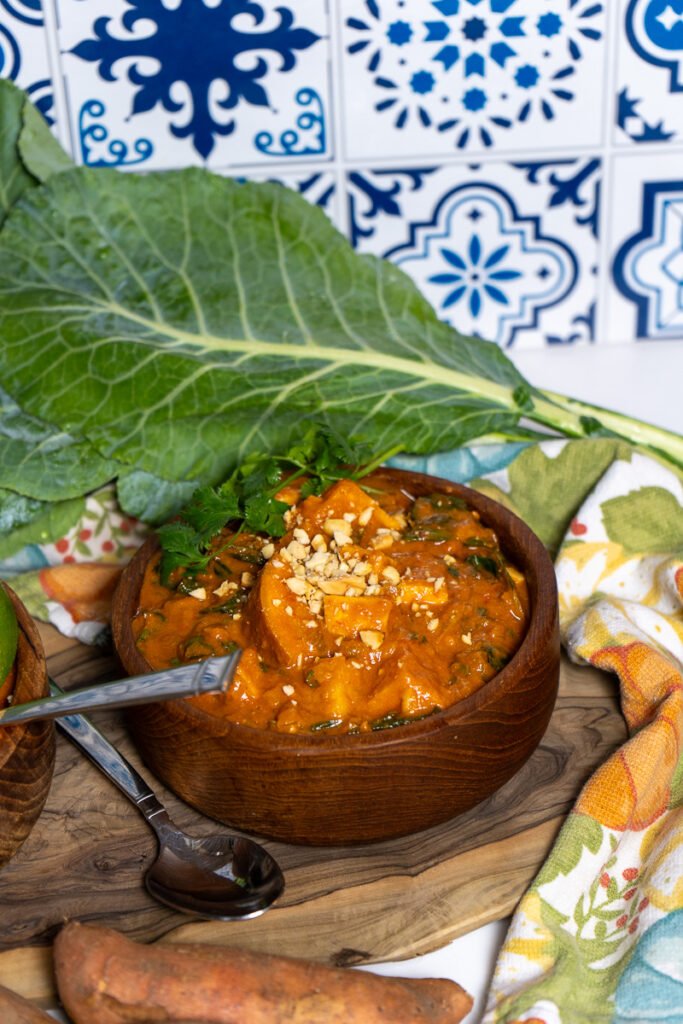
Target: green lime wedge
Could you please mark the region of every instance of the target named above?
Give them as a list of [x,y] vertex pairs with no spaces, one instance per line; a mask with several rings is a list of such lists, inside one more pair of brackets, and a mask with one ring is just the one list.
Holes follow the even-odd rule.
[[0,685],[4,682],[15,660],[18,640],[18,627],[16,615],[12,602],[4,588],[0,584]]

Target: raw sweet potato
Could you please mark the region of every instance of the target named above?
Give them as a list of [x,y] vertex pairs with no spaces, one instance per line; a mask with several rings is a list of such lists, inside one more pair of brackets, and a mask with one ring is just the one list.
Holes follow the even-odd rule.
[[4,1024],[54,1024],[53,1019],[47,1014],[32,1003],[15,993],[0,985],[0,1021]]
[[73,922],[63,928],[54,942],[54,959],[59,995],[74,1024],[139,1024],[150,1021],[176,1024],[185,1020],[203,1024],[457,1024],[472,1007],[472,999],[456,983],[448,980],[387,978],[366,972],[336,968],[296,959],[254,953],[228,947],[189,944],[141,945],[109,929]]

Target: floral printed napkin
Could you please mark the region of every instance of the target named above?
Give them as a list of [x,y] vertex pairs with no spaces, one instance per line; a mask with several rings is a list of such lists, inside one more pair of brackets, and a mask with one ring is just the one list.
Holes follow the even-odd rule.
[[[496,967],[485,1017],[486,1024],[683,1023],[683,475],[617,441],[598,439],[473,447],[426,459],[398,458],[394,464],[469,483],[517,511],[556,556],[563,644],[573,660],[614,672],[619,678],[622,708],[631,737],[587,782],[540,872],[518,906]],[[106,641],[109,601],[122,566],[145,537],[146,528],[119,513],[112,490],[105,489],[89,499],[82,520],[51,545],[32,545],[0,567],[35,616],[53,622],[61,631],[90,643]]]

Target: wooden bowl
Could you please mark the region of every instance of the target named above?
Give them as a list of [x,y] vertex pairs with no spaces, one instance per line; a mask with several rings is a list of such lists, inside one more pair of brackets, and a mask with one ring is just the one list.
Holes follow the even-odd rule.
[[[464,486],[420,474],[391,470],[386,472],[417,496],[442,491],[463,497],[496,532],[503,550],[526,576],[530,598],[530,623],[523,642],[509,663],[479,690],[448,709],[401,728],[355,735],[288,734],[256,729],[218,719],[182,700],[138,707],[129,714],[128,725],[142,757],[155,774],[188,803],[209,816],[241,830],[298,844],[342,845],[382,840],[423,830],[471,808],[493,793],[521,768],[538,745],[552,713],[558,686],[560,656],[555,568],[541,542],[522,521],[498,503]],[[119,656],[130,675],[151,671],[136,646],[131,629],[146,564],[158,545],[153,537],[141,548],[123,574],[114,597],[113,634]]]
[[[55,728],[52,722],[36,721],[0,728],[0,866],[6,864],[24,842],[42,811],[52,780],[55,755]],[[18,598],[6,584],[0,583],[10,596],[16,611],[19,627],[17,655],[17,672],[13,696],[13,703],[23,703],[49,695],[47,671],[41,639],[32,618]]]

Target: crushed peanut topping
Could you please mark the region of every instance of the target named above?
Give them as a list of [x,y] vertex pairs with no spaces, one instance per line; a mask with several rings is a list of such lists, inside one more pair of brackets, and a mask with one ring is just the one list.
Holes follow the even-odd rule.
[[238,589],[237,582],[225,580],[219,586],[213,590],[214,594],[220,597],[223,597],[232,592]]

